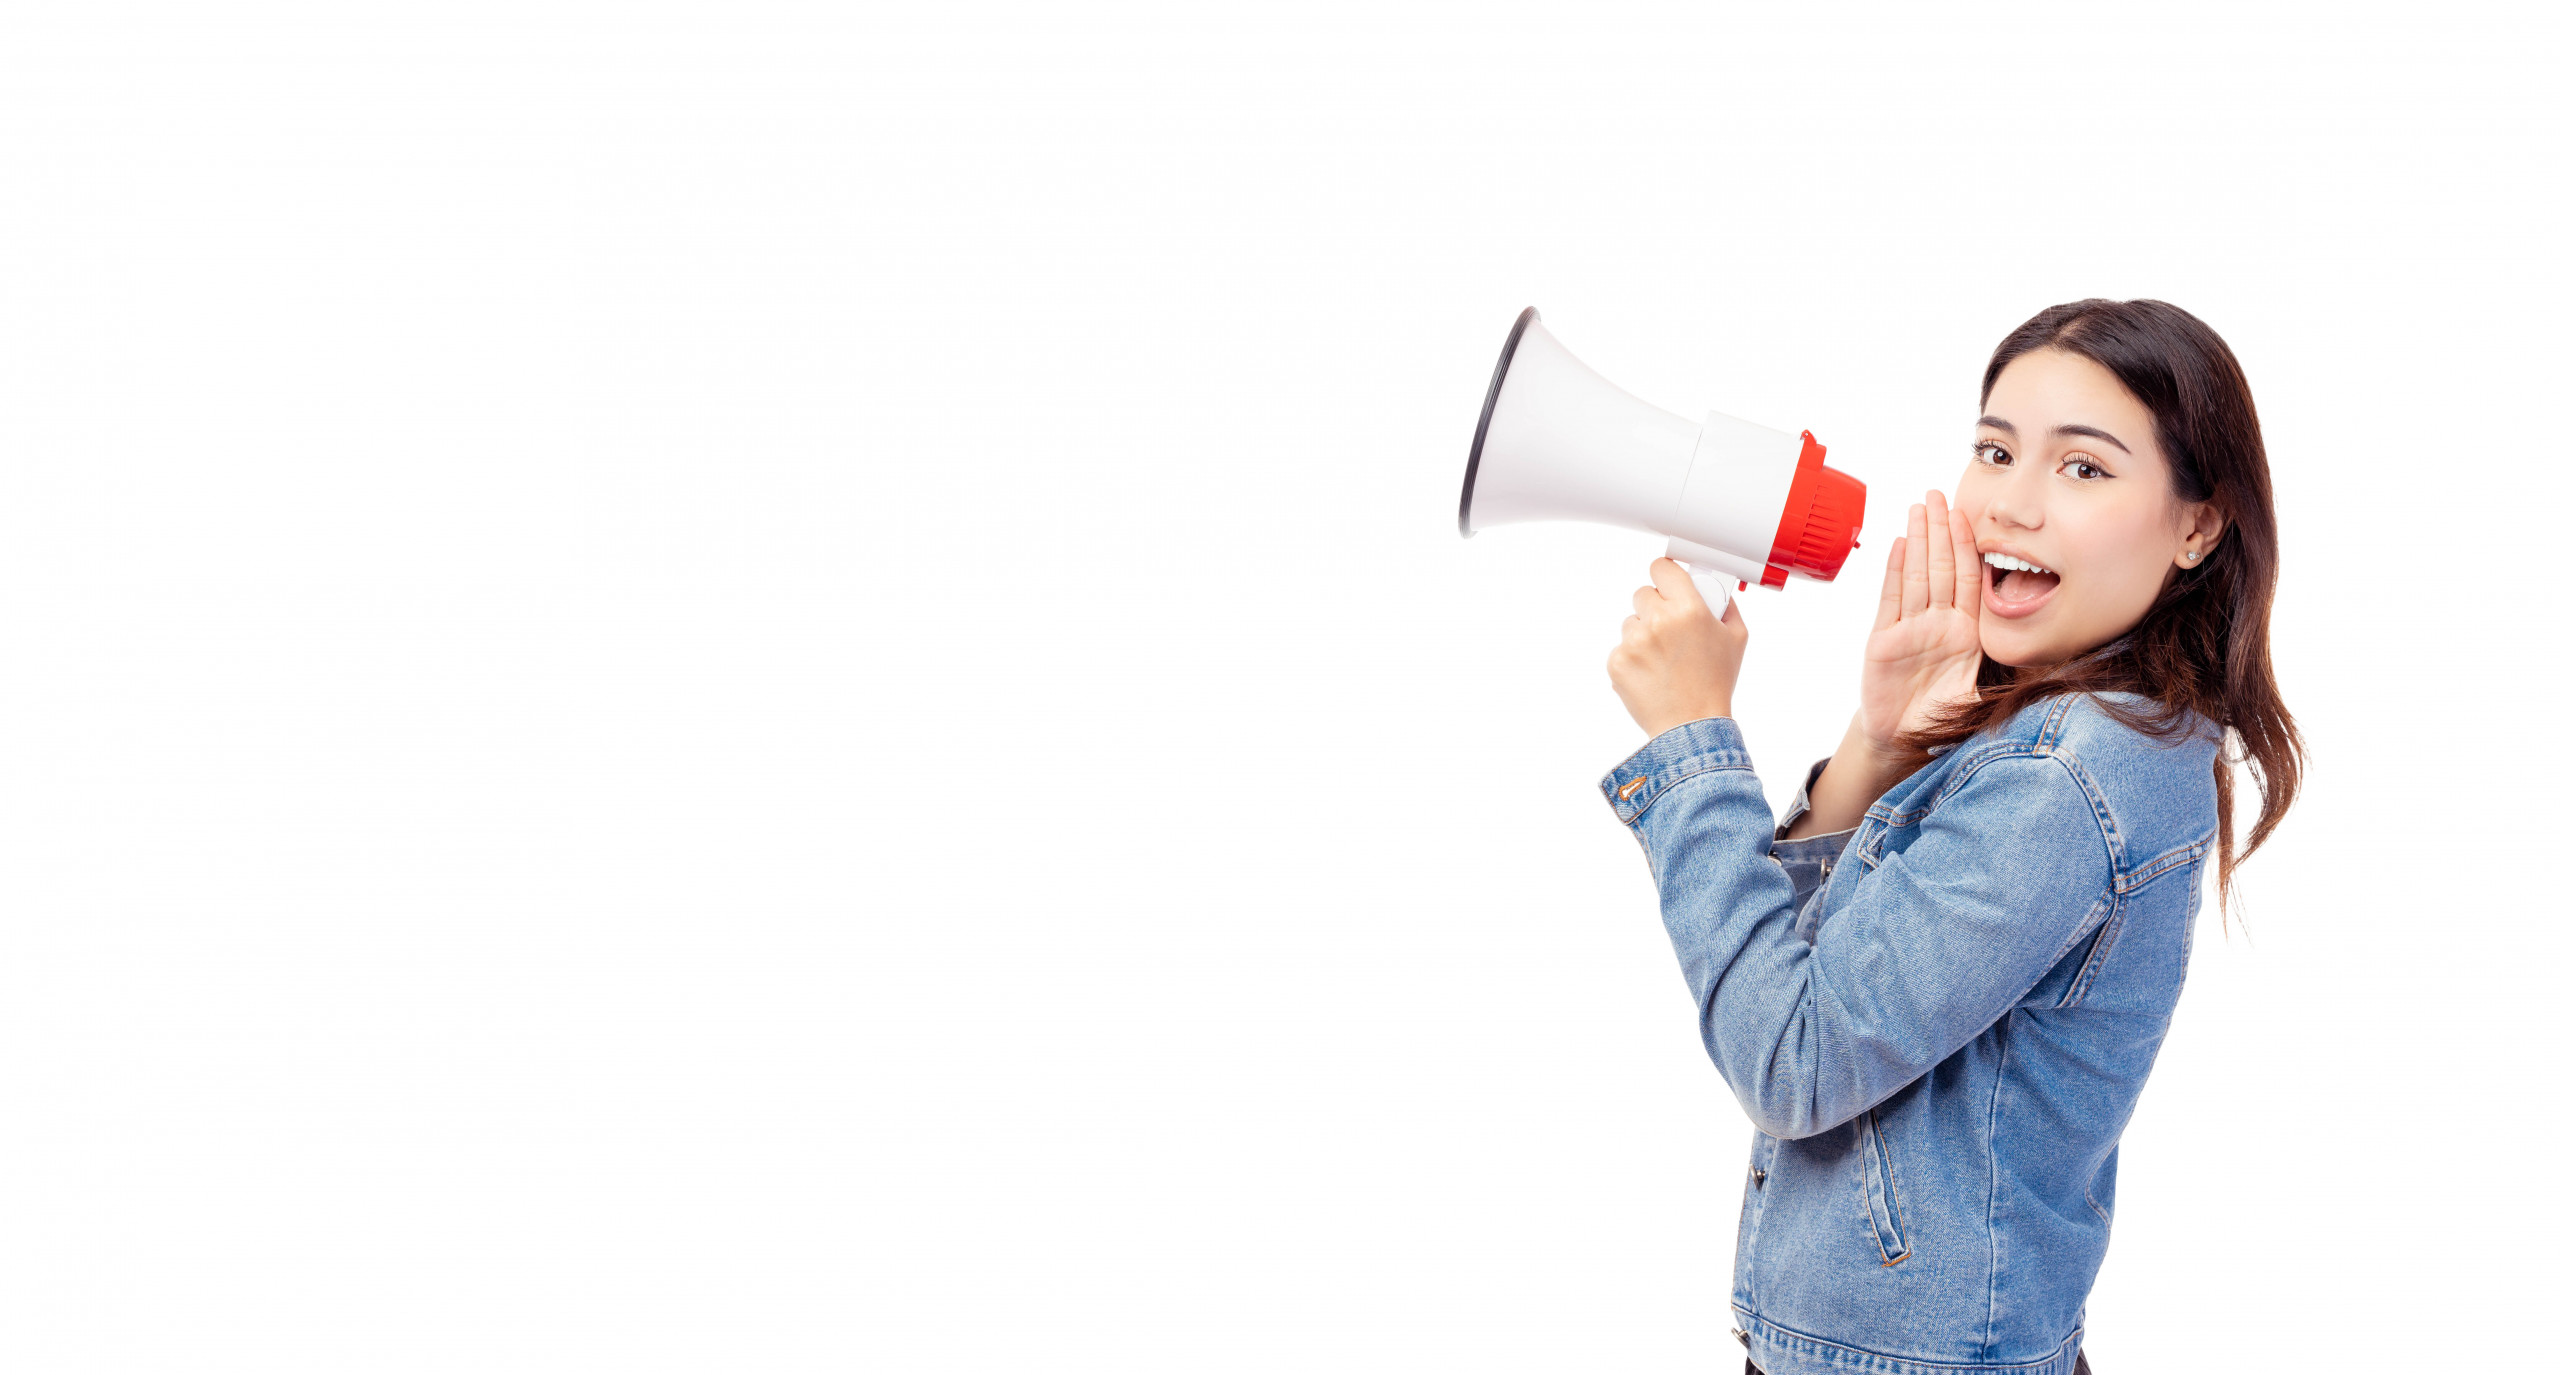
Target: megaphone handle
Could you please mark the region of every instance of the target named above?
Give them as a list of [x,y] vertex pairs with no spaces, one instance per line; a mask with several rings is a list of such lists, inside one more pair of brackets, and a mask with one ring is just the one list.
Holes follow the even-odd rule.
[[1735,581],[1726,575],[1702,564],[1682,563],[1714,617],[1721,619],[1730,601]]

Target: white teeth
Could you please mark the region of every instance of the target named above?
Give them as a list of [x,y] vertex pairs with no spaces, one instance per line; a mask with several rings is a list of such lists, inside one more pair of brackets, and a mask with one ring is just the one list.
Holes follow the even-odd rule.
[[1983,561],[1994,567],[2012,571],[2022,571],[2042,573],[2050,573],[2051,571],[2012,555],[1995,552],[1987,552],[1982,555]]

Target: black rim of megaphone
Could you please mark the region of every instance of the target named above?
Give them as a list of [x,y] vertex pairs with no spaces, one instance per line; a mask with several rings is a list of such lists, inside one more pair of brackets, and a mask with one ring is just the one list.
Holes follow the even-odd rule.
[[1524,310],[1515,322],[1503,348],[1485,398],[1470,453],[1463,486],[1458,521],[1462,537],[1472,537],[1470,522],[1472,496],[1482,451],[1496,406],[1515,352],[1527,326],[1539,317],[1539,311],[1533,306]]

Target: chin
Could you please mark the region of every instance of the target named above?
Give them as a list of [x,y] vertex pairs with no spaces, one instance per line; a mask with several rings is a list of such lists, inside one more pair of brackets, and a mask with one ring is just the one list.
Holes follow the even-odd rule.
[[2058,662],[2065,656],[2053,654],[2050,647],[2013,633],[1983,633],[1980,638],[1984,658],[2013,669],[2029,669],[2045,667]]

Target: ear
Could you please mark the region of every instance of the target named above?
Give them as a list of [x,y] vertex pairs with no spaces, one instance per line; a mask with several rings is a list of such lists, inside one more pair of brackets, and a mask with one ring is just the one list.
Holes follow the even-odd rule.
[[2182,522],[2180,544],[2181,550],[2192,548],[2197,551],[2199,562],[2214,549],[2226,531],[2227,525],[2223,511],[2211,500],[2189,504]]

